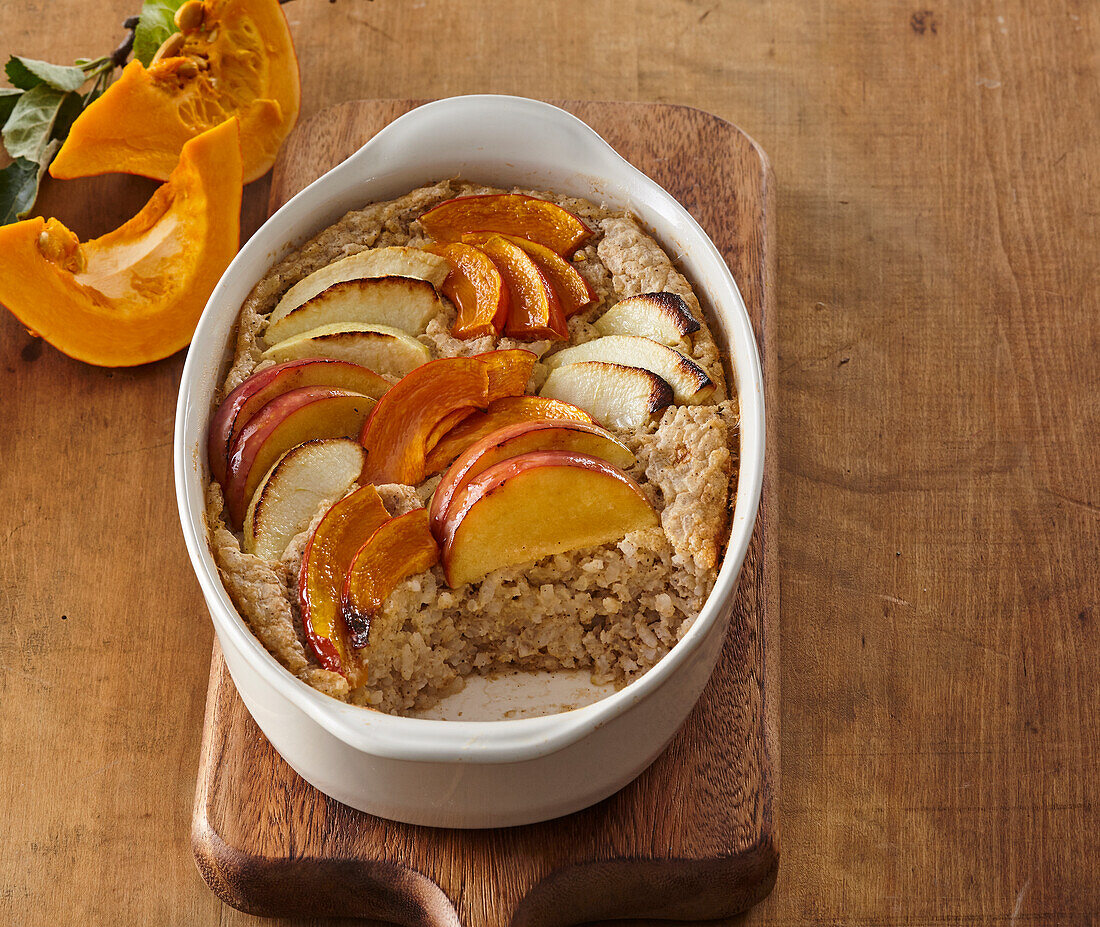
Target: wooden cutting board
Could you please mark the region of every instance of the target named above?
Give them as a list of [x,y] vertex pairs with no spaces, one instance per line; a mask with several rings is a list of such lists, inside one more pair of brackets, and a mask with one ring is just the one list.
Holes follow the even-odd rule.
[[[469,927],[577,923],[617,918],[710,919],[739,913],[764,897],[774,885],[778,864],[778,610],[775,409],[774,195],[772,174],[762,151],[734,125],[699,110],[671,105],[559,102],[587,122],[629,160],[670,191],[700,222],[728,261],[750,311],[762,354],[768,415],[768,457],[760,514],[747,555],[723,655],[698,704],[667,750],[632,784],[590,809],[553,821],[523,827],[478,831],[443,830],[392,823],[343,806],[304,783],[277,755],[240,702],[216,645],[213,656],[191,839],[198,866],[211,889],[227,903],[255,914],[359,917],[405,925],[463,924]],[[281,153],[272,178],[271,211],[419,101],[352,101],[325,111],[297,128]]]

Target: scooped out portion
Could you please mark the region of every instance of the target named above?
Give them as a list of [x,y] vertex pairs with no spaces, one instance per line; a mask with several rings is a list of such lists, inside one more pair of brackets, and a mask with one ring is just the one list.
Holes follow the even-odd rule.
[[687,633],[714,585],[736,491],[737,403],[726,394],[726,373],[695,293],[661,247],[629,215],[553,193],[499,190],[446,180],[351,213],[276,265],[248,297],[239,315],[237,346],[210,429],[209,543],[230,596],[261,641],[286,669],[335,698],[394,714],[432,710],[472,678],[507,673],[585,673],[594,687],[623,686],[655,665]]

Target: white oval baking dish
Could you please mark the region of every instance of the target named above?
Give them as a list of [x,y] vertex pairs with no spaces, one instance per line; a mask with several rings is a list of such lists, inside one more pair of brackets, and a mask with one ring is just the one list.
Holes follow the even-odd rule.
[[[686,718],[700,694],[720,653],[742,564],[758,510],[765,452],[763,394],[759,356],[744,303],[724,259],[694,219],[664,190],[625,161],[587,125],[558,107],[524,98],[480,95],[445,99],[419,107],[388,125],[356,153],[284,204],[243,247],[212,294],[194,336],[182,377],[176,420],[174,458],[177,499],[186,544],[229,669],[243,701],[273,746],[302,777],[333,798],[374,815],[409,823],[453,827],[509,826],[549,819],[591,805],[627,784],[654,760]],[[206,429],[239,306],[274,261],[364,202],[391,199],[430,181],[453,176],[505,187],[548,189],[630,209],[678,261],[703,301],[719,340],[728,346],[742,416],[738,490],[728,543],[716,585],[699,617],[678,645],[649,672],[622,690],[582,708],[541,717],[499,721],[446,721],[391,716],[344,704],[320,694],[282,668],[251,633],[223,587],[206,542],[203,517]]]

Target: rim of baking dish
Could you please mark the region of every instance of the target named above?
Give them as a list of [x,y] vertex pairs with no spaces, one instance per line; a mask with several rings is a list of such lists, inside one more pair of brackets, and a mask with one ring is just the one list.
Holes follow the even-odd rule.
[[[303,189],[271,216],[237,254],[211,295],[195,333],[182,374],[175,429],[174,464],[178,507],[187,549],[219,636],[227,635],[266,684],[343,742],[368,754],[412,761],[494,763],[526,761],[563,749],[670,683],[720,616],[724,603],[733,596],[758,511],[764,464],[764,399],[760,361],[750,320],[736,282],[719,251],[697,222],[667,191],[630,164],[582,120],[553,105],[517,96],[468,95],[426,103],[391,122],[350,157]],[[620,690],[584,707],[539,717],[494,721],[454,721],[400,717],[341,702],[322,694],[283,668],[246,625],[224,588],[207,545],[204,520],[206,435],[212,391],[222,372],[230,331],[245,296],[274,262],[344,214],[358,189],[405,182],[401,175],[416,170],[424,177],[403,191],[443,176],[465,176],[464,162],[499,158],[487,144],[456,145],[471,128],[516,138],[519,149],[537,148],[528,163],[510,157],[507,168],[537,173],[556,157],[584,168],[584,177],[619,207],[631,210],[674,256],[695,266],[694,281],[720,318],[732,350],[731,364],[739,401],[741,442],[737,496],[728,539],[716,583],[696,620],[682,638],[653,668]],[[355,202],[380,201],[400,192],[373,192]],[[432,159],[453,165],[450,170],[433,170]],[[706,288],[697,280],[701,269],[709,280]]]

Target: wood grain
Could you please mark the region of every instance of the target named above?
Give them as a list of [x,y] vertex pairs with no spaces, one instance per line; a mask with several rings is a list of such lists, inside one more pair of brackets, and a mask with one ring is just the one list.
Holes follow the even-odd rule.
[[[766,895],[775,881],[779,848],[775,816],[778,654],[774,458],[764,486],[762,510],[746,560],[720,665],[687,723],[658,761],[635,782],[604,802],[579,814],[534,826],[484,832],[449,831],[394,824],[341,806],[308,785],[278,758],[241,704],[217,650],[214,657],[196,796],[193,845],[201,871],[219,897],[250,912],[272,915],[319,913],[351,915],[411,925],[460,923],[468,927],[573,923],[628,917],[710,919],[740,912]],[[770,389],[774,387],[775,309],[771,291],[770,172],[761,151],[734,126],[699,110],[663,104],[561,103],[591,124],[625,156],[681,198],[712,237],[732,268],[758,331]],[[271,211],[330,167],[346,158],[387,123],[417,105],[414,101],[357,101],[330,108],[299,127],[287,142],[273,175]]]
[[[777,175],[782,678],[783,860],[776,889],[741,922],[786,925],[1085,925],[1100,919],[1100,569],[1099,403],[1100,289],[1100,5],[1074,0],[973,0],[962,2],[719,0],[464,0],[294,0],[286,9],[302,65],[304,117],[344,100],[498,91],[544,98],[643,100],[693,104],[739,124],[767,149]],[[9,631],[0,638],[0,923],[23,924],[266,924],[219,904],[191,864],[188,836],[212,633],[175,524],[168,439],[180,359],[111,377],[32,343],[8,314],[0,312],[0,489],[0,605]],[[138,0],[22,0],[0,4],[0,50],[59,61],[109,51]],[[81,230],[103,230],[142,202],[141,190],[109,179],[49,184],[50,203]],[[249,191],[253,217],[266,208],[266,193]],[[320,916],[277,922],[318,927]]]

